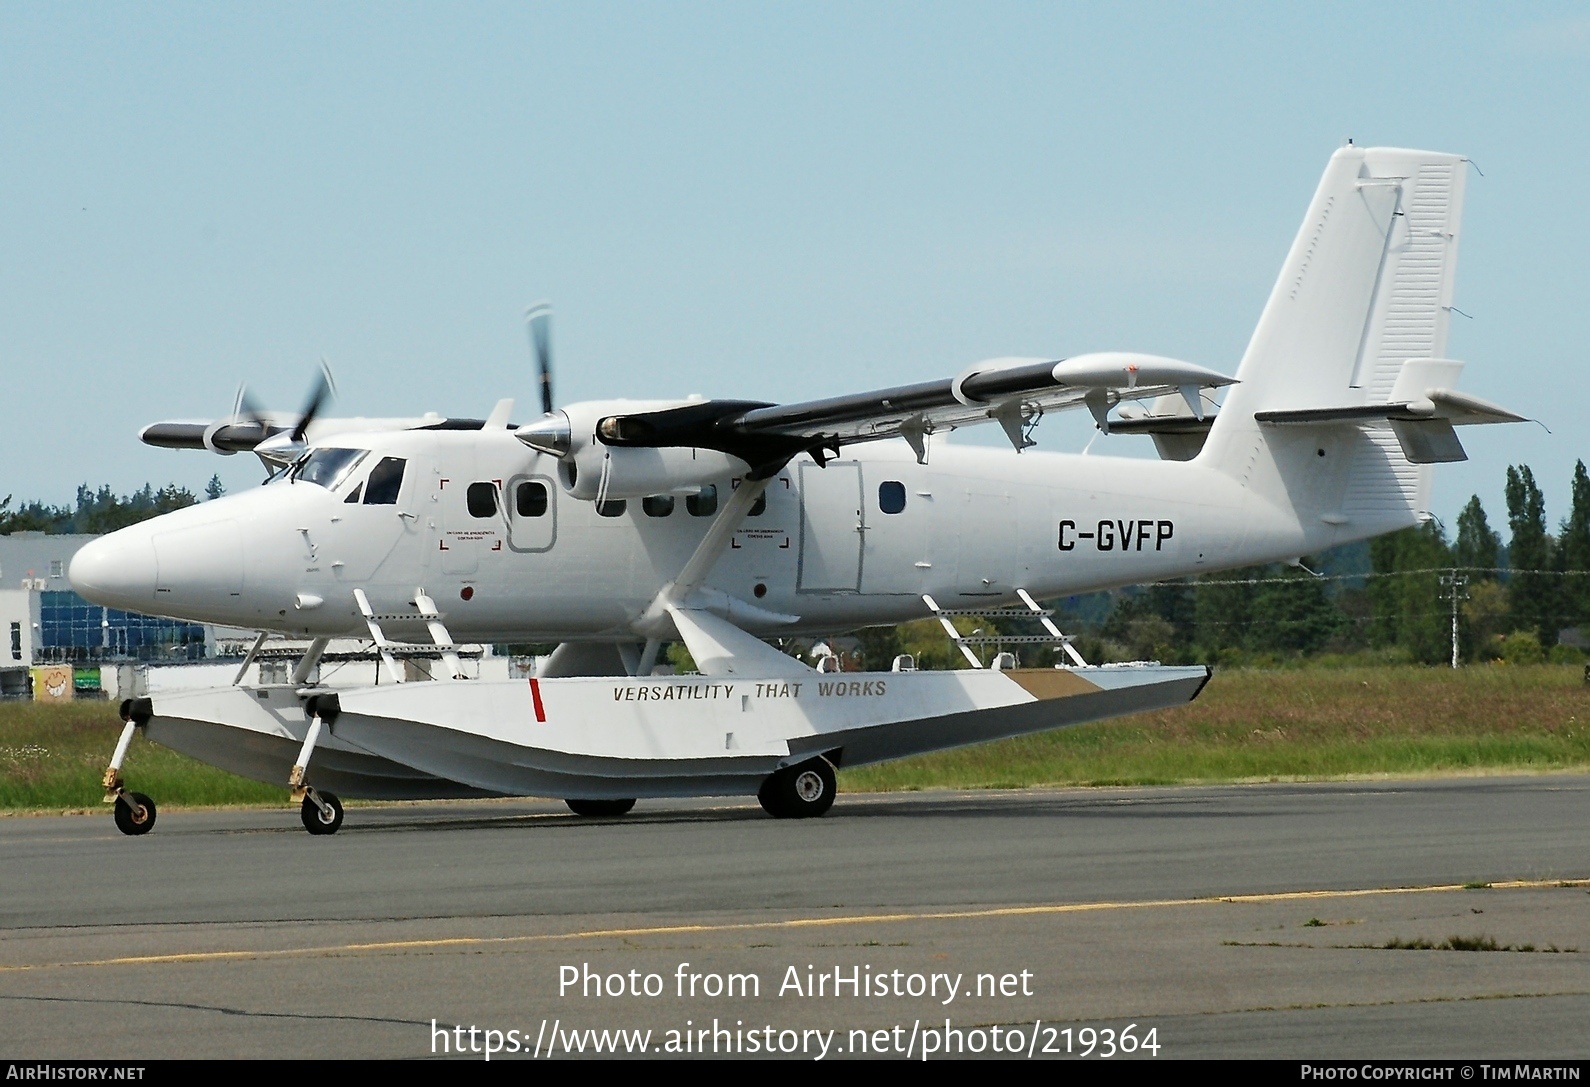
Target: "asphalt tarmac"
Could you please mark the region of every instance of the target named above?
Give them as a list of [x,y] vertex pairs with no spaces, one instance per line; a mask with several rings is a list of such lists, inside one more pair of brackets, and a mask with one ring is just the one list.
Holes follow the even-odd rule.
[[776,822],[745,801],[643,802],[623,820],[582,820],[552,802],[485,802],[353,807],[337,836],[311,838],[293,811],[162,813],[153,834],[126,839],[104,815],[0,818],[0,1057],[134,1060],[176,1056],[389,1057],[546,1058],[616,1046],[620,1055],[926,1056],[1158,1056],[1530,1058],[1590,1056],[1590,775],[1344,783],[844,795],[824,819]]

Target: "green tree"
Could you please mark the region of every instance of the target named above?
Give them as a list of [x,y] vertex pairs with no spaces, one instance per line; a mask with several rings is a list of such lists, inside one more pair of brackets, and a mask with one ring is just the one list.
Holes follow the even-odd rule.
[[[900,651],[914,656],[918,668],[924,670],[951,670],[969,667],[969,663],[960,650],[949,638],[936,618],[927,618],[900,625],[895,629]],[[976,631],[995,633],[997,629],[989,620],[967,616],[957,616],[951,620],[962,635],[968,635]]]
[[[1493,571],[1500,566],[1500,536],[1491,529],[1479,497],[1474,495],[1459,514],[1457,522],[1457,534],[1453,549],[1455,565],[1478,571]],[[1476,572],[1469,575],[1474,580],[1493,580],[1497,574],[1489,572]]]
[[893,626],[865,628],[854,633],[859,643],[860,668],[866,671],[888,671],[892,666],[894,658],[902,652],[898,628]]
[[1305,654],[1318,651],[1340,631],[1344,617],[1326,592],[1327,583],[1303,570],[1291,566],[1281,568],[1265,583],[1257,586],[1250,605],[1251,616],[1246,646],[1255,651]]
[[124,498],[118,497],[107,485],[93,491],[85,484],[78,487],[75,513],[70,531],[99,534],[110,532],[196,503],[193,493],[172,483],[156,491],[148,484]]
[[1542,647],[1555,645],[1559,608],[1553,599],[1556,579],[1546,573],[1552,570],[1552,542],[1547,534],[1543,497],[1527,465],[1507,468],[1506,498],[1511,536],[1509,544],[1509,592],[1515,630],[1534,630]]
[[1157,583],[1148,587],[1144,593],[1154,614],[1163,621],[1169,631],[1169,636],[1158,636],[1156,659],[1182,661],[1188,659],[1196,628],[1196,591],[1192,582],[1186,579]]
[[1156,595],[1154,590],[1161,587],[1153,586],[1143,591],[1122,594],[1101,632],[1103,639],[1117,647],[1115,652],[1106,649],[1108,654],[1131,660],[1177,660],[1180,635],[1174,624],[1161,613],[1159,606],[1174,601],[1174,595]]
[[1434,520],[1371,540],[1371,557],[1375,574],[1365,590],[1373,608],[1370,629],[1371,645],[1401,647],[1416,660],[1435,664],[1450,658],[1450,622],[1440,577],[1443,569],[1452,567],[1453,557],[1440,524]]
[[148,484],[124,498],[117,495],[106,485],[93,490],[86,484],[78,486],[74,507],[56,507],[33,501],[13,510],[11,495],[0,501],[0,535],[20,531],[40,531],[48,533],[76,533],[103,534],[194,504],[195,495],[173,483],[156,490]]
[[1252,604],[1257,586],[1246,584],[1217,584],[1221,582],[1241,582],[1263,576],[1264,567],[1252,567],[1211,575],[1201,579],[1195,590],[1194,610],[1194,639],[1200,658],[1211,660],[1222,650],[1240,647],[1245,641],[1252,616]]
[[10,508],[14,496],[8,495],[0,504],[0,535],[21,531],[37,531],[51,533],[71,532],[72,512],[65,508],[49,506],[37,501],[30,502],[15,509]]
[[[1559,566],[1563,571],[1590,572],[1590,474],[1580,459],[1575,466],[1572,483],[1571,516],[1561,524],[1558,552]],[[1590,576],[1570,576],[1564,577],[1560,598],[1565,603],[1566,621],[1576,625],[1590,622]]]
[[1498,581],[1478,580],[1470,583],[1467,589],[1467,599],[1461,603],[1461,632],[1464,640],[1463,651],[1465,658],[1472,661],[1488,661],[1501,655],[1501,640],[1507,631],[1510,610],[1506,591]]
[[206,485],[205,490],[205,496],[206,500],[213,500],[223,496],[226,492],[226,488],[220,479],[218,474],[214,474]]

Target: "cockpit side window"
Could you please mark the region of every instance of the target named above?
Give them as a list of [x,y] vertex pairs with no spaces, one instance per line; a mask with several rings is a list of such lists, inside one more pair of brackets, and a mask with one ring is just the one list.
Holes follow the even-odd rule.
[[329,490],[334,489],[353,467],[368,454],[366,450],[341,448],[321,448],[313,451],[293,469],[292,478],[296,481],[313,483]]
[[364,499],[364,504],[396,504],[401,488],[406,462],[403,458],[386,457],[381,459],[370,474]]

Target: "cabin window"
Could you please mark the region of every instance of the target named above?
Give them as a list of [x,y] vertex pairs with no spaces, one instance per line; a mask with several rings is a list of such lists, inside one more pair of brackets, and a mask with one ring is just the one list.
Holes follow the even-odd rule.
[[748,517],[757,517],[761,516],[765,513],[767,506],[767,497],[765,491],[756,498],[747,514]]
[[295,465],[291,479],[311,483],[333,490],[336,485],[366,454],[365,450],[341,448],[325,448],[315,450]]
[[659,518],[670,516],[674,509],[676,500],[673,495],[657,495],[644,498],[642,502],[643,511],[647,516]]
[[489,518],[497,512],[496,489],[495,485],[489,482],[476,482],[470,484],[466,492],[466,502],[469,514],[477,518]]
[[906,505],[906,491],[903,483],[899,481],[884,481],[879,486],[879,507],[884,514],[897,514],[902,512]]
[[693,516],[701,517],[713,515],[717,509],[717,489],[715,485],[707,485],[702,487],[698,493],[686,497],[686,510]]
[[541,517],[547,513],[549,502],[548,490],[544,483],[529,481],[520,483],[516,489],[516,510],[519,516],[528,518]]
[[368,480],[364,504],[396,504],[401,487],[406,463],[404,459],[385,456],[373,469]]
[[627,505],[626,500],[612,500],[596,503],[596,509],[599,516],[613,518],[620,517],[625,513]]
[[345,504],[359,504],[364,484],[360,483],[355,486],[344,501]]

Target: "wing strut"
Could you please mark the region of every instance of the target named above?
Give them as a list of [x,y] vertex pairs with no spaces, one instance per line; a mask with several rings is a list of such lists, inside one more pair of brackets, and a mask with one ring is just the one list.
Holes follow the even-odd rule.
[[742,629],[736,619],[760,625],[784,625],[798,621],[798,617],[770,611],[704,587],[709,575],[728,548],[733,536],[778,470],[758,472],[742,480],[713,521],[700,543],[675,578],[662,587],[643,613],[630,626],[648,640],[638,668],[642,676],[654,665],[662,639],[675,634],[686,643],[703,675],[733,675],[752,670],[759,674],[789,674],[791,666],[804,675],[810,669]]

